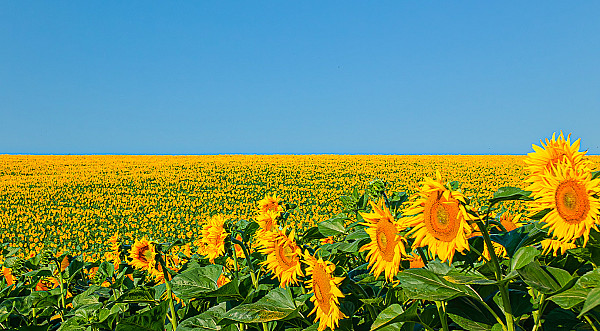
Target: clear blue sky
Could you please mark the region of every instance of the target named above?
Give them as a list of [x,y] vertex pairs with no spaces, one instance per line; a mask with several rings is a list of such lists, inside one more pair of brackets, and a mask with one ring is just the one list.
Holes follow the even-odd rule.
[[524,154],[531,151],[531,145],[561,129],[582,138],[582,148],[600,155],[600,1],[585,1],[185,1],[150,3],[143,1],[21,1],[0,1],[0,153],[89,154],[355,153],[400,154]]

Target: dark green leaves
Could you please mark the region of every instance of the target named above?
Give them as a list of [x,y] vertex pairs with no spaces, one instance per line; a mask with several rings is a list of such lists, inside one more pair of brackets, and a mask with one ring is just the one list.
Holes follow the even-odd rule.
[[228,311],[223,317],[219,324],[224,325],[238,322],[247,323],[257,323],[288,319],[296,317],[302,317],[295,303],[288,290],[281,288],[276,288],[255,303],[245,304],[240,305]]
[[493,198],[489,200],[491,206],[492,205],[502,201],[519,200],[529,201],[534,199],[528,196],[532,193],[529,191],[523,191],[522,189],[514,187],[501,187],[494,193]]
[[421,322],[417,314],[418,304],[414,303],[405,311],[400,304],[393,304],[384,309],[377,317],[373,323],[371,327],[371,331],[380,330],[385,327],[394,325],[398,329],[406,322],[410,321],[415,322]]
[[171,282],[173,288],[173,292],[180,298],[185,300],[203,297],[206,293],[218,290],[217,282],[223,267],[219,265],[210,265],[203,267],[194,267],[183,272],[174,277]]
[[348,219],[345,214],[341,213],[334,217],[324,221],[318,223],[317,225],[320,232],[325,237],[338,235],[340,234],[344,234],[346,230],[345,229],[344,222]]
[[469,296],[478,298],[477,293],[467,285],[456,284],[446,280],[441,276],[425,269],[407,269],[397,275],[406,294],[413,299],[421,299],[435,301],[448,300],[462,296]]
[[159,305],[149,310],[142,313],[131,316],[122,320],[117,324],[116,331],[164,331],[164,323],[168,307],[168,302],[164,301]]

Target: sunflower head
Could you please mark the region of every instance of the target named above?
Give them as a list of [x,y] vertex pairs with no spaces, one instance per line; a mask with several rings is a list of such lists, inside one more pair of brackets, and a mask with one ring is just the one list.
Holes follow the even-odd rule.
[[155,243],[147,240],[148,239],[144,238],[143,239],[136,241],[132,247],[131,247],[129,256],[131,260],[129,264],[133,266],[134,268],[142,270],[147,270],[154,267],[156,264],[156,257],[157,253],[155,247]]
[[202,229],[202,234],[201,245],[205,251],[201,252],[208,257],[211,263],[214,263],[214,259],[224,254],[225,250],[225,240],[228,235],[224,228],[225,218],[221,215],[215,215],[208,220]]
[[518,213],[514,215],[510,215],[509,213],[505,212],[500,217],[500,222],[507,232],[511,231],[524,225],[524,224],[525,223],[521,222],[521,216],[523,216],[519,213]]
[[340,310],[339,298],[344,297],[339,287],[344,278],[334,276],[335,265],[331,262],[325,261],[320,258],[318,259],[305,252],[303,262],[308,265],[307,272],[308,279],[305,283],[310,292],[314,294],[310,299],[314,304],[314,308],[309,314],[316,313],[315,322],[319,322],[318,331],[324,331],[328,326],[331,330],[335,330],[339,324],[339,320],[346,317]]
[[280,199],[276,196],[272,196],[266,195],[262,200],[258,201],[258,207],[259,213],[263,213],[269,211],[280,212],[284,211],[280,204]]
[[535,181],[539,175],[543,175],[547,171],[552,171],[555,166],[562,162],[567,162],[587,168],[589,167],[589,162],[583,159],[586,152],[579,152],[580,142],[579,138],[575,142],[571,143],[569,134],[565,140],[562,130],[558,138],[554,132],[551,139],[540,140],[541,147],[534,144],[532,146],[534,152],[529,153],[525,160],[526,168],[530,173],[529,181]]
[[277,228],[278,224],[277,225],[277,220],[281,214],[281,212],[279,211],[272,210],[269,210],[262,212],[258,215],[256,219],[261,228],[261,230],[268,231],[272,231]]
[[373,213],[359,213],[367,222],[361,224],[366,226],[365,230],[371,239],[369,243],[361,247],[360,251],[367,251],[367,259],[373,273],[377,278],[383,272],[385,272],[385,276],[390,282],[399,271],[402,259],[407,256],[404,244],[404,238],[399,235],[400,229],[398,222],[394,220],[389,210],[382,201],[378,205],[370,201]]
[[460,252],[470,249],[467,240],[472,230],[466,221],[471,219],[465,206],[466,200],[460,192],[449,190],[442,181],[439,172],[437,172],[437,180],[427,178],[422,182],[420,191],[413,196],[413,203],[405,213],[408,217],[404,225],[414,228],[408,233],[415,238],[413,248],[427,246],[432,256],[438,255],[442,262],[447,261],[451,262],[456,251]]
[[595,228],[600,210],[600,200],[596,197],[600,190],[600,179],[592,179],[591,173],[584,168],[580,168],[569,162],[562,162],[552,167],[552,171],[547,171],[539,177],[542,180],[532,183],[532,189],[535,200],[530,202],[529,206],[535,212],[547,209],[551,209],[542,219],[550,234],[558,240],[565,242],[570,242],[579,237],[584,237],[583,247],[588,243],[590,229]]
[[261,263],[273,274],[273,278],[278,278],[280,282],[280,286],[284,287],[290,284],[297,284],[297,276],[303,276],[300,263],[301,251],[295,241],[295,233],[292,229],[288,236],[286,233],[287,228],[276,232],[265,233],[266,238],[263,242],[263,248],[259,251],[267,256],[266,261]]

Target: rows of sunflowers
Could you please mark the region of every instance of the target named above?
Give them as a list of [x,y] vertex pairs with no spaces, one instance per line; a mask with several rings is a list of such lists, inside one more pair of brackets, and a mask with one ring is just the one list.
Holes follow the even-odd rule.
[[[26,234],[3,235],[2,258],[3,279],[0,294],[0,327],[4,329],[57,330],[320,330],[556,330],[599,330],[600,324],[600,232],[600,172],[594,171],[596,162],[580,150],[580,142],[562,134],[543,140],[524,160],[524,167],[509,185],[453,182],[453,170],[429,168],[419,183],[411,187],[371,178],[366,186],[348,185],[349,175],[339,182],[348,192],[335,202],[323,194],[316,197],[324,209],[303,210],[304,200],[287,198],[284,184],[269,187],[280,194],[265,194],[234,212],[232,196],[224,194],[218,214],[178,214],[177,204],[189,206],[189,202],[175,199],[175,205],[161,205],[161,198],[143,191],[107,200],[96,194],[79,194],[79,200],[106,207],[118,200],[129,206],[118,220],[92,207],[87,215],[97,227],[78,234],[80,242],[88,233],[103,232],[95,245],[62,247],[59,243],[71,241],[57,232],[49,236],[46,229],[34,245],[19,245]],[[167,207],[174,221],[160,228],[152,227],[152,220],[138,215],[155,213],[160,206]],[[55,202],[53,215],[63,215],[66,220],[60,226],[73,223],[73,210],[81,202]],[[28,214],[23,207],[15,218],[7,214],[15,209],[3,208],[2,228],[9,228]],[[178,178],[177,192],[196,192],[187,178]],[[123,182],[87,186],[106,193]],[[2,184],[23,201],[17,191],[21,183]],[[493,194],[486,196],[472,187],[494,188]],[[41,188],[27,178],[31,196]],[[494,169],[494,176],[501,179],[507,170]],[[59,184],[64,178],[52,177],[48,180]],[[176,226],[186,234],[180,235],[173,231]],[[268,181],[257,177],[258,186]],[[148,174],[141,168],[137,176]],[[207,186],[216,182],[208,177]],[[196,228],[187,225],[197,220]],[[202,201],[194,198],[197,208]]]

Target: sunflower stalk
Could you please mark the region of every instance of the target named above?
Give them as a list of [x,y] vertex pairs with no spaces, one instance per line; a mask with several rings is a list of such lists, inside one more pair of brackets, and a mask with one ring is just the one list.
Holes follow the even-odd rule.
[[[533,312],[532,313],[534,320],[534,327],[531,331],[536,331],[541,328],[541,317],[546,304],[545,300],[546,298],[545,294],[542,293],[539,297],[539,303],[538,310],[537,310]],[[536,299],[536,297],[532,295],[533,298]]]
[[587,314],[585,315],[584,316],[584,317],[594,331],[598,331],[598,330],[593,322]]
[[[500,266],[492,243],[488,232],[487,228],[479,218],[476,222],[481,232],[486,246],[490,255],[491,261],[493,266],[501,297],[506,320],[506,331],[514,331],[514,324],[511,306],[507,287],[507,283],[502,282],[502,274]],[[488,216],[491,208],[491,205],[488,211]]]
[[445,310],[445,305],[444,301],[435,301],[440,319],[442,324],[442,327],[444,331],[449,331],[447,316]]
[[238,240],[237,239],[232,237],[231,239],[234,244],[239,244],[242,249],[246,258],[248,266],[249,266],[251,278],[252,278],[253,285],[256,290],[258,290],[258,283],[254,266],[252,263],[250,255],[247,247],[243,240],[242,241]]
[[57,268],[57,272],[59,280],[60,292],[61,307],[59,308],[62,308],[59,315],[62,321],[64,322],[63,314],[63,310],[62,309],[66,309],[65,300],[64,285],[64,281],[62,275],[61,267],[59,262],[57,261],[59,260],[55,260]]
[[173,295],[172,288],[170,283],[169,274],[167,270],[166,264],[162,254],[160,253],[157,255],[159,256],[158,260],[163,270],[163,274],[165,279],[165,284],[171,313],[169,319],[170,320],[174,330],[178,327],[177,318],[173,301]]

